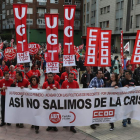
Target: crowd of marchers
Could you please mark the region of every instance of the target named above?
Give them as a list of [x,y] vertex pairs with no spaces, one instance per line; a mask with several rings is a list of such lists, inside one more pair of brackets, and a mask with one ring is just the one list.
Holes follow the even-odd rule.
[[[127,56],[125,54],[124,57],[124,68],[122,69],[118,56],[114,56],[114,60],[111,60],[111,66],[109,69],[105,67],[101,68],[97,67],[84,66],[85,59],[85,55],[81,55],[80,59],[76,61],[77,66],[65,67],[63,67],[63,60],[61,54],[59,57],[59,73],[46,73],[45,66],[46,63],[44,59],[44,54],[46,51],[45,49],[41,48],[39,52],[35,55],[31,55],[31,63],[21,64],[17,64],[16,59],[12,60],[7,60],[3,57],[0,58],[0,80],[1,102],[1,122],[0,126],[3,127],[2,126],[6,125],[5,120],[5,96],[7,87],[20,87],[21,89],[25,88],[29,88],[31,91],[33,88],[38,89],[55,90],[60,89],[79,88],[79,84],[83,84],[83,88],[104,88],[102,87],[114,88],[123,87],[136,86],[140,85],[140,65],[131,65],[130,60],[127,60]],[[123,126],[126,128],[127,124],[131,124],[131,118],[127,118],[122,121]],[[58,131],[58,127],[54,127],[48,126],[46,130],[47,131],[53,130],[54,131]],[[32,124],[31,128],[35,128],[35,132],[38,133],[39,131],[39,126],[33,126]],[[100,124],[91,124],[91,129],[96,129],[96,127]],[[16,127],[23,128],[25,124],[19,123],[21,124],[16,124]],[[114,123],[110,123],[110,131],[114,130]],[[75,133],[76,133],[75,127],[71,125],[70,130],[71,131]],[[41,85],[40,83],[42,77],[44,81],[45,82]],[[8,123],[7,123],[7,125],[12,125]],[[2,55],[2,50],[1,53]],[[43,75],[45,76],[40,76]]]

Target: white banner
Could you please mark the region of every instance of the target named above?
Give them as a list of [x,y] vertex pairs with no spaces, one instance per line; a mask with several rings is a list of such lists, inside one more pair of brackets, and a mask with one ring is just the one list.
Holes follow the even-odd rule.
[[112,88],[92,89],[70,89],[46,90],[43,89],[39,90],[36,89],[30,90],[26,88],[22,89],[18,88],[8,88],[6,92],[6,98],[5,121],[8,123],[25,123],[40,126],[86,126],[90,125],[94,123],[106,123],[113,122],[124,119],[129,118],[140,120],[140,86],[136,87],[126,88],[127,87],[116,89]]
[[75,59],[75,55],[63,55],[63,66],[76,66]]
[[46,73],[51,73],[49,72],[55,73],[59,73],[59,62],[47,62],[46,65]]

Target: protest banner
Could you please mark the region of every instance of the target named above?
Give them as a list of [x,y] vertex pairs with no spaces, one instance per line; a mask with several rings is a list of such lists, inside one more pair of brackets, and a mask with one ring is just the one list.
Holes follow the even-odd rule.
[[58,55],[59,57],[58,49],[59,51],[58,42],[58,14],[45,14],[45,18],[46,30],[47,46],[47,58],[46,69],[46,73],[52,72],[53,73],[57,73],[59,72],[59,68]]
[[98,49],[100,34],[100,28],[96,27],[87,27],[87,35],[86,48],[85,63],[84,65],[87,66],[98,66],[97,56],[98,54]]
[[110,30],[101,30],[101,32],[99,44],[99,57],[98,66],[103,67],[111,67],[111,35],[112,31]]
[[137,30],[137,33],[134,47],[131,59],[131,64],[140,64],[140,30]]
[[27,38],[26,25],[27,13],[27,9],[28,5],[26,4],[13,4],[14,17],[15,21],[15,26],[16,36],[17,52],[17,63],[26,63],[30,62],[30,59],[28,47]]
[[27,88],[22,89],[17,87],[16,88],[10,87],[6,90],[5,119],[5,123],[25,123],[40,126],[87,126],[92,124],[103,123],[108,123],[113,122],[124,119],[129,118],[140,120],[140,111],[139,113],[140,107],[140,86],[135,87],[131,87],[129,88],[125,87],[116,89],[112,88],[100,88],[94,89],[96,88],[76,89],[62,89],[52,90],[40,89],[42,90],[33,89],[31,90]]
[[75,60],[74,44],[74,20],[76,5],[64,5],[64,40],[63,55],[63,66],[74,66],[76,65]]

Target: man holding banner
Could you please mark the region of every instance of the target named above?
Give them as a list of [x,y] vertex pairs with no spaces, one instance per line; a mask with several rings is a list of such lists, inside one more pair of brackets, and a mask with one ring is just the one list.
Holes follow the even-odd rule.
[[[6,87],[10,87],[13,83],[13,80],[8,77],[10,76],[8,72],[5,72],[4,75],[5,79],[2,79],[0,82],[0,86],[1,90],[0,88],[1,94],[1,111],[2,121],[0,125],[0,126],[4,126],[5,124],[5,97],[6,91],[4,91],[8,88]],[[6,125],[11,125],[9,123]]]
[[[128,70],[126,70],[125,73],[125,78],[121,81],[122,87],[128,87],[129,88],[131,86],[136,86],[136,83],[134,79],[132,79],[132,71]],[[124,119],[123,122],[123,127],[126,127],[126,124],[128,120],[128,124],[131,124],[131,118],[126,118],[128,119]]]
[[[96,73],[96,77],[93,78],[90,83],[88,88],[103,88],[104,86],[104,82],[102,78],[101,80],[102,76],[102,71],[100,70],[99,69]],[[95,124],[93,124],[91,126],[92,129],[96,129],[96,128]],[[98,124],[96,124],[96,125],[100,125]]]
[[[73,73],[69,73],[68,76],[68,80],[64,81],[62,85],[61,89],[70,89],[75,88],[73,89],[79,88],[79,86],[78,82],[74,80],[74,74]],[[72,131],[74,133],[76,133],[76,129],[75,131],[74,126],[72,126],[70,127],[70,131]]]
[[[47,77],[48,77],[47,81],[44,83],[42,89],[50,90],[53,89],[53,90],[60,89],[59,83],[56,81],[54,81],[53,73],[48,73]],[[50,131],[52,128],[54,131],[58,131],[57,127],[51,127],[49,126],[46,130],[46,131]]]

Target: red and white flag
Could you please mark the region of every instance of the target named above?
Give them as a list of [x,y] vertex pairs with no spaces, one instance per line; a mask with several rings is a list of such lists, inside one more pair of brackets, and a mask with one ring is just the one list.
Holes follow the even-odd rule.
[[121,60],[122,70],[124,68],[124,64],[123,51],[123,29],[121,32]]
[[98,52],[98,48],[100,35],[100,31],[101,29],[97,27],[87,27],[87,34],[86,49],[85,62],[85,66],[98,66],[97,56]]
[[4,46],[3,42],[1,43],[0,44],[0,49],[3,49],[3,44]]
[[129,43],[128,41],[124,47],[124,52],[128,51],[129,53]]
[[82,50],[84,46],[84,44],[83,44],[79,46],[79,50]]
[[17,63],[25,63],[30,62],[30,58],[29,53],[27,39],[26,27],[27,11],[27,4],[13,4],[14,15],[15,23],[16,36],[17,52]]
[[47,45],[47,58],[46,69],[46,73],[53,72],[53,73],[57,73],[59,72],[59,68],[58,55],[59,55],[58,52],[58,14],[45,14],[46,31]]
[[29,53],[32,55],[37,54],[38,50],[39,52],[40,46],[40,45],[33,42],[32,42],[28,44]]
[[74,21],[75,13],[76,5],[65,5],[64,8],[64,43],[63,58],[63,66],[73,66],[77,65],[75,63],[75,59],[74,44]]
[[99,44],[99,59],[98,66],[103,67],[110,67],[111,65],[111,35],[112,31],[110,30],[101,30],[101,32]]
[[133,53],[131,59],[131,64],[140,64],[140,29],[139,31],[138,29],[137,34],[135,42],[135,45],[133,51]]

